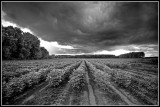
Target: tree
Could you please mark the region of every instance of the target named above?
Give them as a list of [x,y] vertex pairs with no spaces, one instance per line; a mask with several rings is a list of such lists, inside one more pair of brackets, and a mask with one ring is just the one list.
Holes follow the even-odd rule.
[[48,58],[49,56],[49,52],[43,47],[39,48],[41,49],[42,55],[42,60],[44,58]]
[[39,59],[48,57],[48,52],[44,47],[42,48],[40,47],[40,43],[39,39],[35,36],[29,33],[25,33],[19,29],[20,28],[10,26],[6,27],[3,27],[2,25],[2,58],[5,59]]
[[145,53],[143,52],[130,52],[132,53],[122,54],[118,56],[121,58],[144,58],[145,57]]
[[10,58],[11,54],[10,51],[10,47],[2,47],[2,59],[10,59],[11,57]]

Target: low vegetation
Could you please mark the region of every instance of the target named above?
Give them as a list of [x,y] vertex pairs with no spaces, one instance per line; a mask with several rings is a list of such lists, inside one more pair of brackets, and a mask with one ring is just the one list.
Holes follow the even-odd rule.
[[[17,61],[7,61],[3,61],[2,68],[2,100],[4,105],[12,104],[19,105],[23,105],[27,104],[32,105],[45,105],[43,104],[52,105],[88,105],[92,104],[97,105],[157,105],[158,103],[158,65],[152,63],[152,60],[144,59],[82,59],[56,59],[52,60],[46,59],[48,60],[39,60]],[[152,71],[148,71],[149,68]],[[148,62],[151,61],[151,63]]]

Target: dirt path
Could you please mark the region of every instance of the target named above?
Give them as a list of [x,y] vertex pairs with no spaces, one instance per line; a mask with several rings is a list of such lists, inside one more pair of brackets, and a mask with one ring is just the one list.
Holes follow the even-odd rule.
[[[111,84],[106,84],[106,86],[110,87],[111,90],[113,90],[114,95],[110,95],[111,93],[113,92],[109,91],[105,93],[105,90],[104,92],[99,89],[100,88],[94,87],[93,87],[95,92],[96,100],[98,105],[127,105],[125,104],[130,105],[136,105],[137,103],[136,104],[132,102],[133,101],[129,98],[131,97],[128,97],[126,93],[124,93],[116,87],[115,88],[114,84],[110,83]],[[113,96],[117,97],[114,99],[111,97]],[[109,94],[110,96],[108,96]]]
[[[24,105],[27,101],[31,100],[35,97],[35,93],[40,92],[46,88],[47,86],[48,88],[48,83],[46,82],[44,82],[36,86],[35,87],[35,88],[27,91],[24,95],[21,95],[21,96],[17,98],[18,103],[16,104],[20,105]],[[19,100],[19,101],[18,102],[18,100]]]
[[45,84],[45,86],[41,87],[33,92],[32,95],[29,96],[24,99],[21,104],[23,105],[24,104],[28,101],[34,98],[36,96],[34,94],[42,91],[48,87],[49,85],[50,84]]
[[88,74],[85,76],[87,77],[87,81],[89,93],[89,98],[91,106],[92,105],[96,105],[95,97],[92,86],[90,85],[89,80]]
[[142,103],[138,101],[136,97],[133,96],[130,92],[125,89],[123,89],[119,88],[119,92],[120,90],[122,94],[123,93],[126,97],[127,95],[127,99],[128,97],[130,101],[131,101],[136,105],[144,105]]
[[36,95],[32,95],[30,96],[23,100],[25,101],[22,102],[22,106],[24,104],[28,101],[34,98],[35,96]]
[[86,76],[87,83],[88,87],[89,95],[89,100],[91,105],[98,105],[96,103],[95,96],[93,90],[93,88],[90,83],[88,73],[88,68],[86,72],[87,73]]
[[68,79],[70,78],[68,78],[66,79],[62,82],[58,85],[60,86],[54,87],[50,87],[49,84],[47,84],[39,89],[37,90],[35,90],[35,92],[29,96],[24,99],[21,104],[34,105],[38,104],[39,105],[65,105],[69,104],[64,100],[69,100],[65,98],[69,97],[70,96],[66,93],[70,93],[68,92],[69,90],[69,86],[67,85],[69,80]]
[[20,95],[16,97],[12,100],[11,99],[10,104],[15,105],[21,105],[25,103],[23,102],[25,102],[35,97],[34,96],[33,94],[38,91],[44,88],[48,83],[47,82],[43,82],[39,84],[38,84],[31,88],[26,90],[25,92]]
[[136,105],[130,101],[127,97],[128,96],[126,96],[119,90],[114,87],[112,83],[112,86],[110,83],[109,87],[115,91],[121,98],[121,99],[127,103],[129,105]]
[[89,97],[88,93],[89,94],[87,90],[82,93],[80,105],[90,105],[88,95]]

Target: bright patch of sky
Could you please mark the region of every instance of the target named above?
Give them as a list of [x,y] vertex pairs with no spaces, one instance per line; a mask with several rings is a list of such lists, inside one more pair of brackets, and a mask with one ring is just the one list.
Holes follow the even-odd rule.
[[121,54],[129,53],[130,51],[122,49],[117,49],[119,50],[110,51],[104,50],[95,52],[92,54],[105,54],[116,55],[117,56]]

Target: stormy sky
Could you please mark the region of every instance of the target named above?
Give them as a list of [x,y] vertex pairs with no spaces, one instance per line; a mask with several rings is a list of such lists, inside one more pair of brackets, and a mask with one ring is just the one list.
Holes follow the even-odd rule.
[[123,53],[127,53],[133,51],[144,51],[147,56],[158,56],[159,53],[158,48],[158,2],[108,2],[102,1],[100,2],[2,2],[2,12],[1,17],[2,21],[2,25],[14,25],[26,29],[32,33],[39,38],[41,42],[41,46],[45,47],[49,52],[51,54],[113,54],[118,55]]

